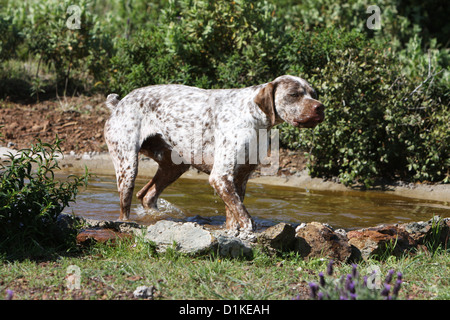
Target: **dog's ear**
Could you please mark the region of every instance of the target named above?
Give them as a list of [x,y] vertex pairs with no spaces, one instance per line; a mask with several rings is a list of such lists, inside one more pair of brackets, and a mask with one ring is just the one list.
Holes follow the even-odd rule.
[[254,99],[254,101],[265,114],[266,114],[270,121],[271,126],[275,125],[276,118],[275,103],[274,99],[275,99],[274,95],[275,87],[272,83],[268,83],[266,86],[261,89],[260,90]]

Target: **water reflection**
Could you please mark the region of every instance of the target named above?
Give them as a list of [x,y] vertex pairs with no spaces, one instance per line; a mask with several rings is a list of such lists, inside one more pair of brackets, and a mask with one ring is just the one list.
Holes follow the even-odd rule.
[[[402,223],[412,221],[429,220],[434,214],[443,217],[450,217],[450,203],[421,200],[399,197],[379,192],[357,192],[309,191],[297,188],[257,184],[250,181],[247,187],[246,197],[244,202],[249,211],[258,223],[282,222],[298,223],[316,221],[329,224],[336,228],[344,228],[349,229],[374,226],[383,223]],[[210,219],[217,224],[222,224],[224,220],[224,205],[219,196],[215,194],[207,180],[179,179],[165,190],[161,197],[178,209],[154,216],[139,216],[143,209],[135,197],[133,201],[131,219],[143,223],[149,223],[166,217],[189,219],[197,215]],[[96,219],[114,220],[118,218],[119,210],[119,200],[114,177],[100,176],[91,180],[86,190],[80,189],[76,203],[66,210],[85,217]],[[138,179],[136,183],[136,191],[143,187],[147,180]]]

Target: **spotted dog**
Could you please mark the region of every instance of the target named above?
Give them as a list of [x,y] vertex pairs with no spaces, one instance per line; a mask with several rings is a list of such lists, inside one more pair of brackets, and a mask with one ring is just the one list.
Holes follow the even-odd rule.
[[231,229],[254,230],[255,224],[243,203],[247,181],[257,164],[249,161],[248,156],[244,157],[245,161],[238,162],[239,155],[247,154],[252,142],[251,137],[260,129],[268,130],[278,123],[286,122],[299,128],[312,128],[324,120],[324,105],[318,101],[315,90],[302,78],[284,75],[268,83],[237,89],[212,89],[208,90],[177,84],[156,85],[135,89],[120,101],[117,94],[110,94],[107,98],[106,104],[111,110],[111,117],[106,121],[104,134],[115,169],[120,200],[120,219],[126,221],[129,217],[133,191],[138,169],[138,156],[140,152],[156,161],[159,166],[155,175],[137,194],[144,207],[156,209],[157,200],[162,191],[191,167],[209,174],[209,183],[226,205],[226,228]]

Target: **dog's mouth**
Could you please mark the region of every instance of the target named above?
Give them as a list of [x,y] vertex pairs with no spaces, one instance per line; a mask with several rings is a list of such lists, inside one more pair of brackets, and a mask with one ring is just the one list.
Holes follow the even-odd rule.
[[318,124],[324,121],[324,115],[323,113],[321,114],[317,114],[313,116],[309,116],[297,119],[294,119],[291,124],[295,127],[302,128],[312,128],[316,126]]

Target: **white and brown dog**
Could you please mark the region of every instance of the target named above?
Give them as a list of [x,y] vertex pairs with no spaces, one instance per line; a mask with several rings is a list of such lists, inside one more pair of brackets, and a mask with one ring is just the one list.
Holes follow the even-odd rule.
[[[247,180],[257,165],[246,160],[243,164],[237,161],[240,153],[248,151],[250,139],[255,131],[262,129],[267,130],[279,123],[287,122],[296,127],[311,128],[324,120],[324,105],[318,101],[314,89],[304,80],[298,77],[285,75],[277,78],[271,82],[241,89],[214,89],[208,90],[176,84],[150,86],[134,90],[120,101],[117,94],[109,94],[106,103],[112,113],[105,126],[105,137],[115,168],[120,199],[120,219],[125,220],[129,218],[133,191],[138,168],[138,157],[139,151],[159,163],[157,174],[136,194],[145,208],[156,208],[157,199],[163,190],[188,170],[190,166],[209,174],[209,182],[226,205],[226,228],[252,230],[256,227],[243,203]],[[200,131],[201,139],[194,139],[195,130]]]

